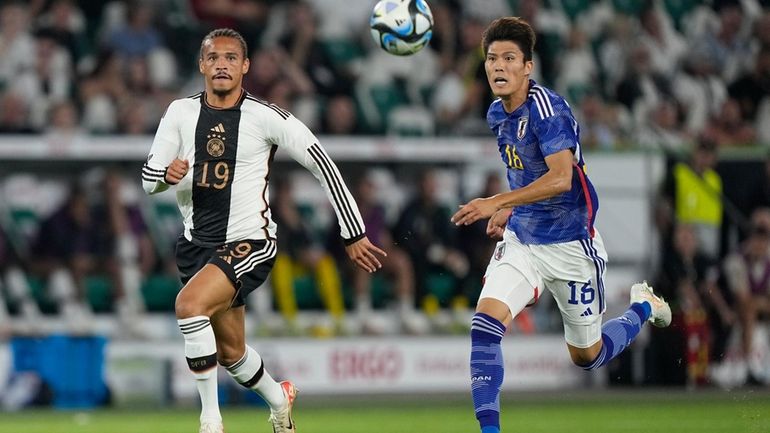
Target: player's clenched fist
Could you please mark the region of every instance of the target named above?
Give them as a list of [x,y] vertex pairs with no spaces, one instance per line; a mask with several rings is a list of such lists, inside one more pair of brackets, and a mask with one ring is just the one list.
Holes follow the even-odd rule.
[[168,167],[164,178],[166,183],[172,185],[178,184],[181,180],[187,173],[189,169],[189,162],[186,160],[175,159]]

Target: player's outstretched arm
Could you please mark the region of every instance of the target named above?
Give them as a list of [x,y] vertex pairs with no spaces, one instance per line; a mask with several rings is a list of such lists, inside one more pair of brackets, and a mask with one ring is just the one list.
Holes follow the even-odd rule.
[[478,220],[488,218],[494,215],[500,208],[496,201],[496,196],[483,198],[477,198],[464,205],[460,205],[460,209],[451,217],[451,221],[457,225],[468,225],[473,223]]
[[345,247],[347,253],[349,257],[356,265],[370,273],[375,272],[383,266],[377,256],[387,257],[387,253],[370,242],[367,236],[364,237],[353,243]]
[[545,160],[548,170],[545,174],[526,186],[487,198],[477,198],[464,205],[452,216],[451,221],[457,225],[468,225],[481,219],[490,218],[498,209],[510,209],[517,206],[541,201],[570,190],[572,181],[573,157],[571,149],[564,149],[553,154],[546,156]]

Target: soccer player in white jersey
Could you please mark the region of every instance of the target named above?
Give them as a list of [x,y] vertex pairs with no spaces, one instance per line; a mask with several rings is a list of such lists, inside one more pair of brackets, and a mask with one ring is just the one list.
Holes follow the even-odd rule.
[[194,96],[173,101],[162,118],[142,173],[143,186],[148,193],[158,193],[176,184],[177,201],[184,220],[184,232],[177,243],[177,264],[184,286],[176,298],[175,311],[184,340],[185,357],[196,381],[201,400],[200,433],[222,433],[224,429],[218,404],[216,367],[220,363],[237,382],[262,396],[270,407],[274,433],[296,432],[291,414],[296,388],[290,381],[276,382],[267,371],[259,354],[245,343],[244,298],[265,281],[274,262],[276,251],[276,227],[270,216],[268,189],[271,162],[278,147],[283,148],[319,180],[336,212],[347,253],[352,261],[367,271],[374,272],[382,266],[378,258],[386,254],[368,240],[360,213],[337,168],[309,129],[285,110],[249,95],[242,87],[242,79],[249,69],[246,43],[240,34],[230,29],[217,29],[205,36],[200,48],[199,71],[204,76],[205,90]]
[[567,348],[573,362],[586,370],[596,369],[615,357],[630,344],[648,319],[656,326],[667,326],[671,320],[670,307],[643,282],[631,287],[631,306],[622,316],[602,324],[602,316],[605,310],[604,279],[607,257],[600,235],[593,225],[598,205],[596,193],[586,174],[579,138],[579,128],[566,101],[559,95],[528,78],[533,67],[532,55],[536,36],[528,23],[514,16],[494,20],[485,31],[482,40],[488,83],[497,99],[489,106],[487,120],[496,137],[500,154],[505,165],[511,191],[472,200],[460,208],[451,219],[455,224],[463,226],[488,217],[487,234],[501,239],[487,268],[484,284],[471,325],[471,389],[476,415],[483,433],[499,433],[499,396],[504,370],[500,341],[513,318],[527,306],[534,304],[545,288],[552,293],[561,312]]

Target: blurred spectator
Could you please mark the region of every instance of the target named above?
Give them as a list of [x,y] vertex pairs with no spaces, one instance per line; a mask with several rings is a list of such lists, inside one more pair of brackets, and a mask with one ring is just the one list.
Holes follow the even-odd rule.
[[646,46],[638,44],[628,53],[628,68],[618,84],[614,94],[617,101],[623,105],[631,112],[636,126],[645,124],[650,114],[662,101],[672,95],[671,81],[663,75],[652,70],[650,59],[652,55]]
[[630,126],[630,119],[624,107],[619,104],[609,104],[604,101],[599,93],[591,91],[582,98],[576,113],[580,127],[580,143],[586,149],[607,151],[616,149],[621,145],[628,142],[628,130]]
[[458,2],[450,1],[442,1],[431,4],[431,9],[434,19],[433,35],[427,48],[435,50],[439,59],[439,70],[443,74],[450,70],[454,67],[456,57],[460,48],[456,23],[460,12]]
[[14,93],[0,93],[0,133],[7,134],[24,134],[36,132],[29,126],[29,107],[27,101],[23,98]]
[[[372,242],[387,251],[388,256],[382,260],[383,270],[398,304],[397,312],[402,332],[413,334],[423,334],[429,330],[429,325],[424,317],[416,313],[415,286],[415,275],[411,260],[404,250],[394,244],[393,238],[386,220],[385,209],[379,202],[377,196],[377,186],[371,175],[365,175],[357,184],[355,197],[367,231],[367,235]],[[372,293],[375,276],[351,264],[346,270],[350,277],[354,291],[354,305],[357,317],[362,326],[362,332],[370,334],[379,334],[385,332],[385,325],[373,315],[373,306]],[[329,244],[339,261],[346,256],[336,230],[331,230],[329,236]]]
[[323,134],[346,135],[354,135],[362,133],[361,126],[361,122],[359,122],[354,99],[345,95],[337,95],[330,98],[327,102],[324,111],[320,130]]
[[202,25],[204,34],[214,29],[223,27],[237,29],[244,37],[249,46],[258,46],[259,39],[266,20],[269,15],[269,6],[267,1],[261,0],[190,0],[191,9]]
[[749,215],[759,208],[770,208],[770,155],[766,151],[763,163],[763,169],[759,171],[753,179],[752,185],[753,187],[748,192],[748,197],[747,202],[749,206],[747,210]]
[[57,43],[54,34],[47,31],[38,31],[35,35],[36,50],[35,55],[35,68],[34,73],[30,74],[34,80],[31,87],[25,91],[31,105],[30,122],[39,130],[44,126],[46,115],[51,104],[56,102],[63,101],[71,97],[73,88],[73,66],[69,53]]
[[124,77],[123,60],[113,52],[109,51],[103,51],[98,55],[96,64],[92,71],[79,81],[79,96],[83,107],[83,120],[84,126],[88,131],[100,133],[114,132],[118,124],[118,108],[130,95]]
[[752,124],[744,120],[741,115],[740,108],[737,101],[733,99],[727,99],[723,104],[720,113],[712,117],[711,121],[707,124],[702,134],[721,148],[740,146],[748,146],[756,144],[756,132]]
[[[629,69],[633,62],[629,60],[629,53],[636,44],[635,33],[636,23],[632,18],[625,15],[616,15],[607,24],[608,30],[604,40],[597,48],[597,54],[601,68],[601,75],[603,79],[602,92],[607,95],[613,95],[615,100],[627,106],[630,112],[633,100],[627,96],[622,100],[617,88],[626,75],[630,73]],[[637,59],[637,63],[642,61]]]
[[532,76],[533,79],[541,79],[547,85],[555,84],[558,68],[558,60],[561,56],[561,50],[568,37],[570,25],[565,15],[557,8],[543,8],[540,0],[519,0],[515,13],[531,24],[536,34],[536,41],[534,49],[537,56],[535,70],[537,74]]
[[673,82],[674,96],[685,109],[685,127],[689,134],[697,135],[703,130],[711,116],[717,115],[727,97],[727,89],[724,81],[718,74],[716,61],[705,52],[696,49],[691,51],[685,60],[684,66]]
[[298,1],[290,5],[288,11],[288,20],[286,32],[280,39],[280,44],[288,55],[288,59],[302,69],[312,82],[317,93],[324,96],[329,96],[337,94],[352,94],[352,77],[343,74],[333,62],[322,42],[319,38],[317,30],[317,18],[310,4],[304,1]]
[[581,101],[585,94],[591,91],[598,77],[598,68],[586,36],[584,32],[577,27],[573,27],[569,37],[567,49],[561,58],[561,62],[559,72],[556,79],[556,90],[567,98],[570,103],[576,105]]
[[318,240],[306,220],[306,216],[301,213],[294,198],[292,183],[287,179],[272,180],[273,189],[270,194],[272,206],[272,217],[278,228],[278,252],[271,276],[271,281],[275,292],[277,305],[292,332],[299,332],[297,320],[298,306],[295,293],[295,282],[300,276],[310,273],[313,277],[313,281],[323,304],[332,317],[334,329],[326,329],[323,323],[317,329],[318,333],[345,332],[344,315],[345,313],[340,276],[333,257]]
[[[468,276],[469,268],[468,260],[464,253],[458,249],[457,238],[457,229],[450,223],[450,211],[438,201],[437,193],[438,185],[437,173],[432,170],[426,170],[421,176],[416,194],[407,203],[400,215],[394,229],[395,244],[407,251],[415,267],[417,293],[423,300],[423,306],[429,314],[435,313],[440,303],[444,305],[451,301],[454,307],[467,307],[467,300],[461,296],[463,280]],[[440,284],[452,299],[441,298],[434,291]]]
[[43,132],[49,140],[54,140],[64,142],[71,142],[76,139],[84,137],[85,134],[80,125],[79,118],[79,113],[74,103],[68,100],[55,103],[50,107],[46,127]]
[[[131,77],[135,72],[130,69],[138,62],[144,63],[146,79],[153,88],[170,88],[178,85],[177,66],[177,60],[164,42],[160,27],[155,20],[155,14],[159,10],[157,4],[144,0],[132,0],[126,4],[126,10],[120,15],[126,15],[126,19],[119,22],[109,31],[104,49],[110,50],[121,59],[125,74]],[[189,59],[183,57],[182,61],[188,63]]]
[[[657,338],[653,346],[663,348],[655,359],[656,372],[665,383],[687,383],[691,385],[705,384],[710,363],[719,361],[725,351],[732,324],[735,322],[735,314],[725,299],[717,283],[718,273],[716,262],[698,251],[698,241],[694,228],[686,224],[677,224],[673,231],[672,249],[665,254],[661,261],[662,267],[656,289],[670,304],[674,313],[674,326],[666,329],[654,330],[652,335]],[[670,366],[677,365],[677,359],[685,359],[686,372],[678,372],[666,371]]]
[[770,132],[766,124],[770,124],[770,44],[760,49],[756,56],[753,70],[746,74],[730,85],[728,89],[730,97],[736,99],[740,107],[742,117],[753,124],[759,133],[759,143],[770,143]]
[[113,280],[115,309],[123,321],[123,325],[127,331],[136,331],[139,327],[139,315],[144,309],[141,292],[141,284],[157,265],[154,247],[138,201],[138,189],[131,184],[127,184],[118,172],[110,170],[97,178],[97,182],[101,182],[100,189],[100,199],[93,211],[95,219],[108,222],[111,249],[110,253],[114,258],[116,270],[109,269]]
[[41,222],[30,251],[28,262],[31,273],[48,281],[46,298],[76,331],[89,331],[92,325],[90,318],[93,307],[100,311],[117,311],[122,322],[121,331],[132,332],[142,325],[138,315],[143,309],[140,288],[143,279],[154,265],[155,257],[139,207],[125,188],[118,173],[109,172],[91,177],[89,183],[76,183],[72,185],[64,202]]
[[126,11],[127,19],[124,25],[116,29],[107,36],[107,46],[116,54],[124,58],[141,57],[146,57],[153,51],[163,46],[161,34],[154,26],[154,14],[156,7],[151,3],[140,0],[134,0],[127,3]]
[[0,89],[17,93],[27,99],[26,90],[34,85],[32,73],[35,69],[35,42],[30,32],[28,8],[23,2],[9,1],[0,5],[0,56],[3,60],[0,64]]
[[753,34],[755,38],[751,41],[752,45],[752,50],[756,56],[757,53],[764,49],[770,49],[770,11],[766,8],[761,16],[756,19],[754,23],[754,30]]
[[33,273],[45,277],[48,281],[48,295],[57,305],[60,314],[73,321],[88,321],[91,307],[87,297],[86,277],[96,274],[114,273],[117,269],[112,259],[108,222],[94,217],[86,192],[80,185],[73,185],[65,202],[51,215],[42,221],[31,251],[34,259],[30,264]]
[[125,69],[125,82],[127,89],[134,96],[141,97],[151,97],[155,90],[154,85],[150,79],[149,71],[147,62],[145,58],[141,56],[134,56],[124,59],[122,63]]
[[648,2],[642,12],[640,18],[641,28],[640,43],[648,48],[648,53],[655,53],[651,57],[651,68],[654,72],[670,78],[674,76],[680,65],[681,60],[687,51],[687,42],[673,27],[664,10],[657,3]]
[[44,97],[51,101],[64,99],[70,96],[71,92],[73,69],[72,60],[68,52],[61,47],[57,41],[55,34],[49,31],[41,30],[35,33],[36,51],[36,67],[35,69],[40,88],[36,95]]
[[147,60],[142,57],[132,57],[125,60],[125,85],[128,93],[126,98],[122,99],[117,107],[118,133],[131,135],[152,133],[157,125],[157,119],[162,116],[162,107],[167,107],[174,95],[157,87],[151,78]]
[[[720,245],[720,230],[723,217],[722,190],[722,178],[715,170],[717,159],[717,149],[715,143],[706,139],[700,139],[687,162],[677,162],[670,166],[663,185],[662,198],[659,204],[658,222],[663,241],[672,239],[673,227],[677,224],[688,224],[694,228],[701,253],[710,259],[715,260],[719,257]],[[668,244],[664,249],[672,247]]]
[[[4,299],[0,300],[3,304],[0,308],[0,315],[6,314],[4,318],[7,327],[6,330],[11,330],[19,334],[38,333],[40,324],[41,311],[30,287],[28,278],[24,269],[25,261],[19,261],[20,257],[10,248],[5,253],[4,261],[0,267],[3,277],[0,281],[0,285],[4,285],[3,295]],[[0,231],[0,244],[8,241],[7,234]],[[14,316],[11,321],[7,315],[9,308],[13,310]],[[13,247],[9,241],[7,247]]]
[[153,119],[157,119],[157,116],[153,116],[145,107],[142,103],[144,100],[132,98],[129,101],[122,105],[117,113],[118,118],[117,133],[125,135],[146,135],[154,132],[154,128]]
[[765,367],[758,363],[753,351],[754,332],[759,322],[766,322],[770,309],[770,209],[766,208],[755,210],[751,217],[751,230],[748,237],[739,250],[729,255],[724,261],[724,269],[729,288],[736,299],[742,332],[742,349],[743,359],[748,368],[748,383],[756,383],[762,380],[767,380],[764,373]]
[[36,20],[36,25],[40,32],[44,32],[51,35],[60,44],[68,50],[71,59],[76,63],[83,56],[84,56],[89,48],[89,43],[86,38],[86,20],[84,15],[74,0],[54,0],[50,5]]
[[244,77],[244,88],[249,92],[257,97],[290,111],[304,122],[312,129],[317,123],[314,112],[315,106],[308,110],[302,111],[302,98],[312,99],[314,92],[313,83],[305,73],[290,59],[282,48],[276,47],[267,49],[259,49],[252,52],[249,71]]
[[648,113],[648,122],[638,125],[634,141],[636,145],[642,148],[660,150],[670,154],[681,154],[690,149],[692,140],[684,129],[682,122],[682,115],[679,104],[675,101],[671,99],[662,99]]
[[718,19],[716,24],[706,27],[705,34],[700,35],[691,48],[692,52],[699,53],[705,59],[709,59],[714,68],[714,73],[726,82],[732,82],[746,70],[751,57],[750,46],[747,33],[742,31],[746,17],[740,0],[723,0],[715,2],[714,7],[717,13]]
[[438,127],[440,133],[475,134],[488,133],[488,128],[485,121],[488,105],[493,99],[488,85],[484,68],[484,55],[479,46],[485,24],[472,17],[465,17],[460,24],[460,45],[454,69],[445,72],[438,81],[432,103]]

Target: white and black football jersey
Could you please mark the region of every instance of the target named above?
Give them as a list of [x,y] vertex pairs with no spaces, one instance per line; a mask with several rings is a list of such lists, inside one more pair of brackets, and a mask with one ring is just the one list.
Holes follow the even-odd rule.
[[184,236],[193,243],[203,246],[215,246],[234,241],[248,239],[275,239],[276,226],[271,218],[268,193],[268,182],[272,160],[278,147],[284,149],[319,180],[329,199],[340,223],[340,234],[348,243],[364,236],[365,228],[359,211],[338,169],[314,135],[303,123],[281,108],[258,99],[245,92],[235,106],[225,109],[213,108],[205,102],[205,91],[193,96],[173,101],[167,109],[158,128],[147,160],[142,169],[143,188],[151,194],[169,189],[164,180],[166,168],[176,158],[189,161],[190,170],[177,186],[176,191],[178,205],[184,220]]

